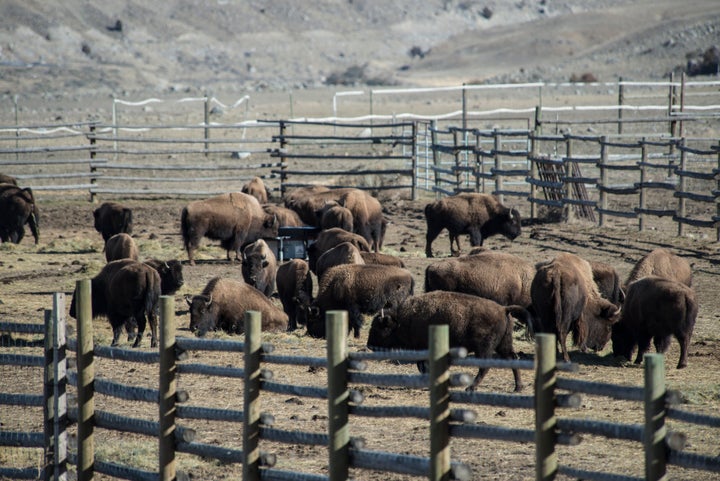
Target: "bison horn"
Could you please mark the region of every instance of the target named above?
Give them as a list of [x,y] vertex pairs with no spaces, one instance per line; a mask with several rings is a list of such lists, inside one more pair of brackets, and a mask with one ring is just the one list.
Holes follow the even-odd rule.
[[208,307],[212,304],[213,300],[212,298],[212,294],[210,294],[209,299],[206,303],[206,307]]
[[188,295],[185,295],[184,298],[189,307],[190,306],[192,305],[192,296]]

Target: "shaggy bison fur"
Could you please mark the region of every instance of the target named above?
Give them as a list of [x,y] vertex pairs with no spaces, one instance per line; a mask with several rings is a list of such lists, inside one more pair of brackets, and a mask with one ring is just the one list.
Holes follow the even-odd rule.
[[[605,344],[610,337],[611,327],[618,319],[620,310],[615,304],[601,297],[594,281],[591,267],[588,262],[573,254],[561,253],[552,261],[538,264],[531,286],[532,305],[536,319],[535,332],[555,333],[565,361],[570,361],[566,345],[567,334],[572,333],[574,344],[584,351],[588,344],[596,345]],[[589,324],[597,323],[591,330],[604,338],[588,340]]]
[[123,233],[112,235],[105,243],[105,253],[106,261],[109,262],[121,259],[126,259],[139,260],[139,250],[133,238],[129,234]]
[[312,337],[325,338],[325,313],[331,310],[348,310],[349,326],[357,339],[363,323],[363,314],[374,314],[384,309],[391,309],[397,306],[408,296],[414,293],[414,279],[408,270],[396,267],[373,264],[343,264],[328,269],[320,279],[317,297],[308,309],[307,324],[307,331]]
[[614,355],[621,356],[630,361],[634,350],[638,349],[637,356],[634,362],[640,364],[645,353],[649,350],[651,339],[658,353],[665,353],[669,347],[671,335],[676,338],[680,346],[680,356],[677,368],[681,369],[687,366],[688,351],[698,311],[698,306],[694,292],[690,287],[676,280],[655,276],[646,276],[632,283],[628,287],[622,314],[619,321],[612,327],[612,342]]
[[675,280],[684,284],[690,288],[692,284],[692,270],[690,264],[684,259],[671,252],[670,250],[662,248],[657,248],[646,255],[639,261],[638,261],[629,274],[625,284],[627,286],[631,283],[643,277],[652,275]]
[[[442,291],[436,291],[409,297],[393,310],[374,316],[370,330],[367,344],[370,349],[389,349],[394,348],[419,350],[428,348],[429,325],[447,324],[449,328],[449,341],[451,347],[464,347],[478,358],[491,358],[495,352],[504,359],[516,359],[512,338],[514,321],[512,316],[516,316],[522,322],[529,323],[529,312],[520,306],[502,306],[491,300],[467,294]],[[487,372],[487,368],[480,368],[469,390],[475,390]],[[522,389],[520,374],[517,369],[513,369],[516,392]]]
[[0,241],[5,242],[20,243],[24,237],[25,233],[25,224],[29,226],[36,244],[39,242],[39,211],[36,204],[32,190],[29,188],[21,188],[9,183],[0,183]]
[[192,202],[183,208],[181,215],[181,227],[184,244],[191,265],[194,265],[194,253],[203,237],[219,240],[221,245],[226,251],[228,260],[232,260],[229,252],[234,251],[236,260],[241,260],[241,251],[244,246],[255,241],[260,238],[272,238],[277,236],[278,230],[277,218],[264,212],[257,199],[249,194],[234,192]]
[[370,252],[370,246],[364,238],[357,234],[346,231],[340,228],[332,228],[330,229],[321,231],[317,236],[315,242],[309,245],[307,251],[310,268],[316,275],[316,262],[323,253],[343,242],[348,242],[352,244],[361,251]]
[[274,204],[263,204],[262,207],[266,214],[277,217],[279,227],[302,227],[306,225],[294,210]]
[[245,282],[254,287],[269,298],[275,291],[277,264],[277,260],[273,252],[262,238],[258,240],[246,246],[243,250],[243,255],[241,271]]
[[199,336],[204,336],[207,332],[220,329],[226,332],[240,334],[244,332],[244,317],[246,311],[257,311],[261,313],[261,323],[263,331],[286,331],[288,323],[288,315],[282,310],[277,307],[260,291],[242,281],[226,278],[216,277],[210,280],[200,295],[196,295],[186,300],[189,306],[191,318],[189,328]]
[[114,235],[121,233],[132,234],[133,224],[133,218],[131,209],[120,204],[112,202],[106,202],[93,211],[95,229],[101,234],[105,242]]
[[305,325],[306,321],[305,316],[306,310],[313,300],[313,282],[308,263],[301,259],[292,259],[278,266],[276,277],[276,283],[278,295],[285,311],[288,316],[288,332],[297,329],[298,325]]
[[256,176],[245,184],[241,189],[242,193],[248,194],[256,198],[260,204],[266,204],[268,201],[268,194],[264,183],[261,178]]
[[342,242],[323,253],[317,260],[315,267],[315,273],[319,279],[326,271],[332,267],[343,264],[365,264],[364,259],[356,246],[349,242]]
[[431,245],[443,229],[447,229],[449,234],[451,252],[454,256],[459,254],[461,250],[459,237],[464,234],[469,234],[471,246],[481,246],[486,238],[493,235],[500,234],[511,240],[519,236],[521,232],[521,219],[517,210],[505,207],[493,195],[476,193],[462,193],[443,198],[427,204],[424,211],[427,224],[426,245],[426,257],[433,257]]

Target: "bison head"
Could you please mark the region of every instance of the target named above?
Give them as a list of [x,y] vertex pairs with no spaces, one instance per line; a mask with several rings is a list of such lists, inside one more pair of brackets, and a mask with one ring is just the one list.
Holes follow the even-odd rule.
[[212,296],[201,295],[197,295],[189,299],[185,298],[190,308],[191,321],[188,328],[198,336],[203,337],[208,331],[213,331],[217,329],[217,319],[218,315],[217,308],[217,304],[213,302]]
[[633,334],[630,329],[621,321],[613,325],[611,329],[612,330],[611,334],[613,355],[617,357],[621,357],[628,361],[631,361],[635,348],[636,344]]
[[511,240],[513,240],[518,237],[521,233],[521,218],[519,212],[515,208],[509,209],[507,214],[504,218],[499,233]]
[[151,265],[155,268],[160,276],[162,295],[171,295],[178,291],[184,284],[184,280],[181,261],[176,260],[172,260],[168,261],[157,261]]
[[318,306],[313,304],[309,304],[303,309],[305,317],[307,333],[312,337],[319,338],[325,338],[326,334],[325,321]]
[[393,348],[399,346],[397,335],[397,329],[398,325],[391,315],[381,312],[373,318],[368,336],[367,347],[372,350],[380,350]]

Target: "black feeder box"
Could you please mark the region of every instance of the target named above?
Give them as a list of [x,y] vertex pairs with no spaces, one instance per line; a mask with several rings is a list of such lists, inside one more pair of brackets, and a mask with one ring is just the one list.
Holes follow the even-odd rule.
[[306,260],[309,257],[307,253],[309,245],[313,243],[321,229],[317,227],[308,226],[296,227],[291,227],[287,226],[278,228],[278,236],[273,238],[266,238],[264,239],[277,258],[279,262],[297,258]]

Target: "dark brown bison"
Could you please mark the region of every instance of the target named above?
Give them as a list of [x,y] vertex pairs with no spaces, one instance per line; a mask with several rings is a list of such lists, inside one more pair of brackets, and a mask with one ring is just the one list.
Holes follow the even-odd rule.
[[398,267],[373,264],[343,264],[328,269],[319,280],[318,295],[308,310],[307,321],[307,331],[312,337],[325,338],[325,313],[330,310],[348,310],[349,329],[353,331],[355,338],[359,337],[363,321],[363,314],[373,315],[382,310],[394,308],[414,291],[414,279],[409,271]]
[[305,313],[313,299],[313,282],[308,263],[301,259],[292,259],[278,266],[276,277],[276,283],[278,295],[285,311],[288,316],[288,332],[297,329],[298,325],[306,325]]
[[[123,325],[128,333],[128,340],[136,339],[132,347],[140,346],[146,326],[149,322],[151,331],[151,347],[157,347],[157,320],[158,300],[161,293],[161,281],[158,272],[146,264],[128,259],[123,259],[107,263],[103,268],[91,281],[91,308],[93,317],[107,316],[112,328],[113,334],[112,346],[117,346]],[[76,319],[76,298],[73,294],[69,314]],[[133,326],[137,326],[137,336],[133,331]]]
[[589,261],[593,275],[593,279],[601,296],[616,305],[621,306],[624,301],[624,292],[622,288],[619,275],[616,269],[612,266],[603,262],[595,261]]
[[256,198],[260,204],[266,204],[268,201],[268,194],[264,183],[260,177],[255,177],[249,181],[241,188],[241,192],[252,196]]
[[0,183],[5,183],[10,184],[16,186],[18,185],[16,178],[12,176],[5,174],[0,173]]
[[112,202],[106,202],[93,211],[95,229],[102,235],[104,241],[106,241],[115,234],[121,233],[132,234],[133,224],[133,218],[131,209],[120,204]]
[[652,275],[676,280],[691,288],[692,284],[692,270],[690,264],[684,259],[671,252],[670,250],[662,248],[658,248],[645,255],[632,269],[625,283],[626,286],[635,281],[643,277]]
[[[609,338],[612,324],[618,321],[620,310],[615,304],[601,297],[594,281],[591,267],[588,262],[573,254],[561,253],[553,261],[537,264],[536,273],[531,284],[531,292],[532,306],[536,317],[534,328],[535,332],[555,333],[565,361],[570,361],[566,345],[567,334],[572,333],[574,344],[584,351],[588,344],[589,323],[596,323],[600,325],[593,328],[593,332],[602,332],[603,336]],[[602,341],[589,340],[592,345],[602,344]]]
[[144,263],[155,269],[159,274],[161,281],[161,295],[171,295],[177,292],[184,284],[184,279],[181,261],[175,259],[166,261],[155,259],[148,259],[144,261]]
[[275,291],[277,264],[277,260],[273,252],[262,238],[246,246],[243,250],[243,254],[241,271],[245,282],[254,287],[269,298]]
[[343,242],[326,251],[318,258],[315,267],[315,274],[320,278],[328,269],[337,265],[346,264],[366,264],[360,252],[356,246],[349,242]]
[[330,190],[313,189],[299,192],[285,198],[285,205],[297,212],[305,223],[316,227],[321,227],[317,215],[328,204],[337,204],[348,209],[352,213],[353,223],[353,232],[365,238],[372,250],[377,252],[381,249],[386,229],[387,223],[382,212],[382,207],[379,201],[367,192],[354,188],[339,188]]
[[663,353],[668,350],[671,335],[676,338],[680,346],[680,356],[677,369],[686,368],[689,345],[698,313],[698,306],[694,292],[690,287],[678,281],[657,276],[646,276],[629,284],[620,320],[612,328],[613,355],[621,356],[630,361],[634,350],[638,348],[635,364],[641,364],[645,353],[649,350],[651,340],[653,341],[657,352]]
[[317,236],[315,242],[309,245],[307,252],[308,254],[308,259],[311,271],[315,272],[316,263],[320,256],[328,250],[344,242],[348,242],[352,244],[361,251],[370,252],[370,246],[364,238],[358,234],[352,233],[339,228],[331,228],[320,232]]
[[248,194],[235,192],[189,203],[181,212],[181,226],[184,245],[191,265],[194,265],[194,253],[203,237],[219,240],[221,245],[226,251],[228,260],[232,259],[229,252],[234,251],[236,260],[241,260],[241,251],[244,246],[255,241],[260,238],[272,238],[277,236],[278,230],[277,218],[264,212],[256,198]]
[[220,329],[226,332],[240,334],[244,332],[244,320],[245,312],[249,310],[260,312],[262,319],[261,323],[263,331],[286,331],[288,323],[288,317],[286,313],[277,307],[261,292],[242,281],[226,278],[216,277],[210,280],[200,295],[193,296],[187,300],[190,310],[191,318],[189,328],[199,336],[204,336],[207,332]]
[[20,243],[24,237],[25,233],[25,224],[29,226],[36,244],[39,242],[39,211],[36,204],[32,190],[29,188],[21,188],[9,183],[2,183],[0,186],[0,241],[5,242]]
[[306,225],[295,211],[286,207],[274,204],[263,204],[262,207],[267,214],[277,217],[279,227],[304,227]]
[[425,270],[425,292],[441,290],[466,293],[492,300],[502,305],[518,305],[528,309],[532,303],[531,296],[531,286],[535,273],[535,265],[513,254],[495,251],[485,251],[478,254],[440,260],[427,266]]
[[[371,325],[367,345],[371,349],[389,349],[394,348],[419,350],[428,348],[429,325],[448,324],[450,347],[464,347],[478,358],[491,358],[495,352],[503,359],[516,359],[512,339],[514,322],[513,317],[517,317],[521,322],[528,323],[530,314],[520,306],[502,306],[491,300],[463,293],[440,291],[436,291],[406,298],[397,308],[375,316]],[[475,390],[486,374],[487,368],[480,368],[469,390]],[[513,368],[515,391],[520,391],[522,387],[519,371]]]
[[521,234],[521,219],[517,210],[505,207],[493,195],[474,193],[461,193],[431,202],[425,206],[425,215],[427,224],[426,245],[426,257],[433,257],[431,245],[443,229],[447,229],[449,234],[451,253],[456,256],[461,250],[459,237],[464,234],[469,234],[471,246],[481,246],[486,238],[499,233],[512,241]]
[[106,261],[109,262],[121,259],[126,259],[139,260],[139,250],[133,238],[129,234],[123,233],[112,235],[105,243],[105,248],[104,246]]

